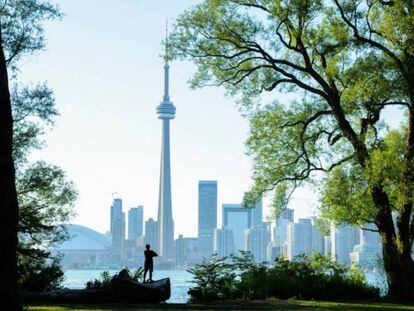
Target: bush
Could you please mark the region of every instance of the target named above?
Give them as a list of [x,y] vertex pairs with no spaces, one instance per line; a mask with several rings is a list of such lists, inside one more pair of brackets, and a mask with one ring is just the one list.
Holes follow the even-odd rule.
[[376,288],[367,284],[364,275],[355,267],[350,268],[338,264],[319,254],[315,254],[312,257],[298,256],[292,262],[282,258],[277,259],[274,266],[268,269],[267,290],[268,295],[286,299],[293,298],[326,300],[355,300],[379,298],[379,290]]
[[204,259],[203,263],[188,271],[194,275],[194,282],[196,286],[188,290],[192,300],[208,301],[243,298],[248,299],[264,299],[268,297],[275,297],[283,299],[293,298],[327,300],[356,300],[378,298],[379,294],[378,288],[368,285],[363,274],[357,268],[342,266],[319,254],[316,254],[309,258],[305,256],[298,256],[292,262],[282,258],[277,259],[273,265],[255,264],[251,255],[247,252],[241,252],[240,257],[232,256],[221,259],[214,255],[209,259]]
[[21,291],[38,292],[52,290],[60,287],[64,277],[64,273],[61,268],[60,263],[60,258],[56,257],[48,260],[44,258],[34,258],[19,256],[18,266],[19,278],[18,276],[19,287]]
[[[98,279],[93,279],[87,282],[86,284],[86,288],[89,289],[96,289],[101,288],[107,286],[110,282],[112,277],[111,276],[108,271],[103,271]],[[133,280],[137,282],[142,278],[144,270],[142,267],[138,267],[135,271],[131,272],[130,270],[126,268],[124,269],[127,273],[129,277]]]
[[98,279],[93,279],[87,282],[86,284],[86,288],[89,289],[96,289],[101,288],[106,286],[110,283],[111,277],[108,271],[103,271]]
[[219,258],[214,254],[211,258],[203,258],[202,263],[197,265],[192,269],[187,270],[194,275],[194,281],[197,285],[189,290],[189,293],[193,300],[207,300],[205,301],[232,299],[238,298],[237,288],[234,280],[237,276],[236,272],[233,269],[233,265],[227,262],[227,258]]

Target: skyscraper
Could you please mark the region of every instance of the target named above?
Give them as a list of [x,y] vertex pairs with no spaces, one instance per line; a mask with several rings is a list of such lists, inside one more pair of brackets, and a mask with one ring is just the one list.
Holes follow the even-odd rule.
[[282,209],[281,215],[280,213],[279,219],[286,219],[290,221],[290,222],[294,222],[294,209],[291,209],[287,208],[283,210]]
[[271,238],[268,224],[264,222],[258,225],[254,225],[250,228],[245,230],[244,235],[244,250],[252,253],[254,257],[256,262],[259,263],[263,262],[267,260],[267,248]]
[[128,215],[128,239],[136,239],[140,236],[143,235],[143,206],[137,206],[139,207],[132,208],[129,210]]
[[169,66],[167,57],[165,58],[164,73],[164,94],[163,99],[159,106],[156,107],[158,118],[162,120],[162,137],[161,158],[160,175],[159,192],[158,215],[157,221],[158,227],[158,253],[163,261],[174,260],[174,226],[172,214],[171,183],[170,152],[170,119],[174,119],[176,110],[173,104],[170,100],[169,93]]
[[255,205],[251,210],[252,215],[251,220],[251,226],[253,226],[262,225],[263,217],[262,212],[263,214],[262,201],[261,199],[260,201],[255,204]]
[[112,250],[113,260],[116,262],[124,258],[125,234],[125,213],[122,212],[122,200],[118,198],[113,200],[111,208],[111,223],[110,225],[112,237]]
[[121,217],[122,211],[122,199],[118,198],[114,198],[110,209],[110,232],[113,233],[113,223],[115,218],[120,217]]
[[217,227],[217,181],[199,181],[198,190],[198,233],[199,251],[205,256],[209,256],[213,253],[214,245],[214,231]]
[[251,209],[243,208],[241,204],[222,204],[222,222],[223,228],[225,227],[233,231],[234,245],[235,249],[233,250],[237,253],[239,251],[244,249],[244,231],[251,227],[252,219],[251,221],[252,216]]
[[199,247],[198,238],[190,237],[183,237],[183,235],[179,235],[179,236],[175,241],[175,257],[176,267],[182,268],[186,268],[195,264],[200,263],[202,256],[199,251]]
[[318,253],[323,255],[325,252],[325,241],[324,237],[322,233],[318,227],[318,219],[315,217],[311,217],[312,227],[312,253]]
[[279,246],[279,254],[285,256],[286,258],[287,254],[284,250],[285,248],[286,250],[287,240],[287,228],[290,223],[291,223],[288,219],[280,218],[275,222],[275,226],[273,232],[273,242],[274,240],[276,246]]
[[330,237],[331,235],[331,254],[333,259],[337,262],[341,264],[348,265],[350,264],[350,254],[353,250],[354,246],[360,243],[360,236],[358,228],[347,225],[338,228],[331,224]]
[[312,254],[312,230],[311,219],[299,219],[298,223],[290,223],[287,227],[287,258],[290,260],[294,259],[295,256],[302,254],[309,256]]
[[155,220],[153,218],[149,218],[145,223],[145,234],[144,243],[146,244],[150,244],[152,249],[154,249],[157,253],[158,249],[158,228],[157,221],[153,221]]
[[[382,258],[382,250],[380,237],[380,233],[367,230],[360,229],[360,244],[355,245],[352,252],[350,254],[350,258],[351,264],[355,264],[362,267],[373,268],[377,266],[377,262],[379,258]],[[376,226],[373,224],[367,224],[363,227],[372,230],[377,230]]]
[[331,237],[329,236],[325,236],[324,239],[324,256],[327,257],[332,257],[331,253],[332,249],[331,242]]
[[225,227],[224,227],[220,229],[218,228],[214,230],[214,252],[220,257],[225,257],[230,255],[234,253],[234,243],[233,232],[232,230]]

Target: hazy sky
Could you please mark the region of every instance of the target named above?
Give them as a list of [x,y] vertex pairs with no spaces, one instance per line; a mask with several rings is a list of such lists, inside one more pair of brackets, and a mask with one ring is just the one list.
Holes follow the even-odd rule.
[[[163,73],[162,60],[159,56],[162,51],[161,42],[164,36],[166,18],[173,18],[198,0],[59,0],[54,2],[58,3],[65,15],[61,21],[49,23],[46,28],[47,50],[24,61],[20,77],[25,82],[33,83],[46,81],[55,93],[57,107],[61,115],[57,120],[57,126],[46,135],[47,148],[34,154],[33,159],[42,159],[61,166],[75,183],[80,193],[76,208],[77,216],[72,222],[90,227],[102,232],[109,230],[109,210],[113,193],[118,192],[124,203],[124,211],[135,205],[144,205],[144,218],[156,218],[161,140],[161,121],[157,119],[155,108],[162,99]],[[170,90],[171,98],[177,109],[176,118],[171,123],[171,145],[173,213],[176,235],[181,233],[187,236],[195,236],[197,232],[197,194],[198,180],[214,179],[218,181],[219,210],[222,203],[239,203],[250,182],[250,162],[244,151],[244,142],[247,136],[248,124],[240,115],[231,98],[224,98],[222,89],[212,88],[194,91],[188,88],[187,81],[194,71],[194,66],[188,63],[173,62],[170,71],[171,83]],[[316,197],[309,191],[299,191],[291,203],[298,217],[314,214],[317,204]]]

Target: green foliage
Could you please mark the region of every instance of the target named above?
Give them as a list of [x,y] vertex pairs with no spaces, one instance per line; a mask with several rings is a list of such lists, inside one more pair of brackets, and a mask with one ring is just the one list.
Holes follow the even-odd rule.
[[[198,69],[189,83],[194,87],[222,86],[237,103],[250,124],[250,130],[246,145],[253,164],[252,185],[243,198],[247,206],[280,187],[292,190],[306,183],[322,187],[322,213],[326,221],[361,225],[373,222],[381,231],[382,241],[388,243],[384,253],[390,289],[393,295],[413,296],[414,283],[410,274],[404,275],[407,279],[392,274],[401,269],[414,270],[409,258],[414,239],[414,233],[412,229],[414,180],[414,27],[414,5],[413,1],[295,0],[204,0],[179,16],[169,39],[172,58],[193,61]],[[408,114],[401,131],[388,131],[384,118],[390,106],[403,108]],[[397,226],[393,226],[392,211],[398,211]],[[280,196],[276,195],[274,204],[280,207]]]
[[350,268],[338,264],[318,253],[309,258],[303,255],[296,257],[292,262],[282,258],[277,258],[273,265],[255,264],[252,256],[247,252],[242,252],[240,257],[235,256],[219,259],[215,255],[189,271],[194,275],[195,286],[188,291],[193,301],[210,301],[242,298],[247,299],[264,299],[268,297],[275,297],[285,299],[294,298],[328,300],[355,300],[379,298],[379,290],[367,284],[364,275],[355,267]]
[[62,15],[58,7],[45,0],[8,0],[2,2],[0,9],[2,34],[3,38],[3,45],[6,56],[6,60],[9,67],[13,70],[17,70],[17,63],[23,57],[45,48],[44,28],[43,23],[48,20],[53,20],[61,17]]
[[133,272],[132,276],[131,276],[134,281],[139,282],[143,277],[144,272],[144,268],[143,267],[139,267]]
[[371,222],[375,219],[376,209],[375,205],[372,199],[372,193],[373,187],[381,187],[385,191],[395,210],[408,200],[413,187],[412,183],[407,183],[404,176],[405,166],[403,155],[403,151],[406,139],[405,130],[393,130],[388,133],[379,143],[377,148],[372,151],[372,155],[368,161],[365,168],[350,164],[345,164],[337,167],[324,179],[322,190],[322,203],[321,208],[322,216],[333,220],[337,223],[347,223],[356,224],[362,226],[367,223]]
[[237,274],[231,262],[228,262],[228,258],[220,258],[216,255],[214,255],[209,258],[203,258],[202,264],[197,264],[194,268],[187,270],[193,274],[193,280],[196,285],[194,288],[190,288],[189,293],[193,300],[203,300],[207,301],[233,299],[238,298],[238,293],[235,281]]
[[269,288],[269,292],[278,297],[285,299],[295,297],[295,298],[329,300],[357,300],[379,298],[379,290],[367,284],[363,275],[360,271],[355,268],[349,268],[342,266],[319,254],[316,254],[309,258],[305,256],[299,256],[293,261],[288,261],[281,258],[277,260],[274,268],[269,270],[269,276],[268,280]]
[[44,25],[46,21],[62,18],[58,7],[46,0],[6,0],[0,4],[1,27],[3,42],[2,42],[8,68],[10,73],[11,97],[14,124],[13,143],[13,155],[16,171],[16,184],[20,215],[18,229],[19,240],[18,251],[18,262],[19,284],[22,289],[41,291],[58,287],[62,279],[63,274],[59,265],[59,257],[52,257],[49,250],[52,245],[66,239],[66,232],[61,228],[61,224],[67,222],[73,214],[73,205],[78,194],[72,182],[68,180],[64,171],[56,165],[51,165],[43,161],[31,162],[28,157],[35,150],[45,146],[41,136],[54,125],[57,112],[53,93],[44,82],[36,85],[24,86],[18,82],[19,64],[23,57],[30,55],[45,48]]
[[[197,65],[197,71],[190,83],[194,88],[209,85],[222,85],[231,96],[237,100],[250,123],[250,133],[247,142],[247,152],[253,160],[253,187],[245,194],[245,201],[251,203],[278,186],[294,189],[304,182],[320,182],[321,172],[328,173],[345,163],[355,167],[333,177],[336,182],[353,178],[363,190],[368,187],[360,176],[365,173],[359,171],[372,156],[380,161],[381,155],[375,155],[386,132],[381,113],[389,104],[404,107],[410,102],[410,86],[404,85],[406,79],[401,76],[412,69],[408,57],[402,57],[403,53],[411,53],[413,16],[410,5],[400,0],[387,5],[381,2],[340,0],[336,1],[302,0],[275,1],[205,0],[182,14],[177,20],[174,30],[169,39],[172,58],[189,59]],[[367,192],[361,191],[348,200],[353,206],[364,209],[342,221],[347,221],[361,214],[362,220],[373,219],[373,209]],[[281,98],[278,92],[286,93],[285,102],[263,100],[262,94],[267,91],[277,91],[273,97]],[[349,205],[343,213],[347,214],[350,209]],[[350,183],[346,192],[352,191]],[[402,16],[399,20],[390,16]],[[410,187],[405,193],[413,193]],[[400,150],[397,159],[404,152]],[[396,38],[395,31],[401,32]],[[397,173],[405,167],[400,166]]]
[[86,288],[89,289],[97,289],[102,288],[110,284],[111,277],[108,271],[103,271],[100,276],[100,277],[96,279],[96,278],[91,280],[86,283]]
[[[109,272],[110,271],[103,271],[100,275],[100,276],[101,277],[90,280],[86,283],[86,288],[89,289],[97,289],[102,288],[108,285],[109,285],[110,282],[112,278]],[[125,268],[125,270],[127,274],[130,279],[136,282],[140,282],[143,276],[144,270],[142,267],[138,267],[135,271],[131,271],[127,268]]]
[[[48,248],[54,244],[60,242],[67,238],[65,230],[60,224],[68,222],[73,214],[73,205],[77,196],[77,192],[72,182],[68,180],[65,173],[60,167],[42,161],[30,162],[28,157],[34,149],[39,149],[44,145],[41,137],[47,125],[52,125],[57,114],[53,94],[45,85],[39,85],[33,88],[15,89],[12,94],[12,106],[14,114],[14,129],[13,154],[16,165],[16,185],[19,203],[20,216],[19,221],[18,269],[21,287],[28,290],[35,288],[39,291],[43,285],[43,291],[57,286],[63,278],[56,258],[52,258]],[[34,273],[25,273],[33,268]],[[38,275],[48,276],[42,278]],[[43,273],[41,267],[45,268]],[[52,265],[47,263],[52,261]]]
[[26,291],[33,291],[37,292],[50,290],[59,288],[64,277],[64,273],[61,268],[60,263],[60,258],[56,257],[48,259],[40,252],[37,257],[31,251],[31,254],[27,256],[20,255],[18,258],[19,278],[19,289]]

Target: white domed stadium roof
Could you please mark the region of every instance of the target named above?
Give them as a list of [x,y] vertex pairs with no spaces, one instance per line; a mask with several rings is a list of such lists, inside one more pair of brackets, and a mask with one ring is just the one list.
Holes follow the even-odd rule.
[[54,249],[57,251],[72,250],[108,250],[111,246],[111,239],[107,236],[94,230],[84,226],[72,224],[67,224],[65,227],[69,235],[69,239],[58,245],[56,245]]

